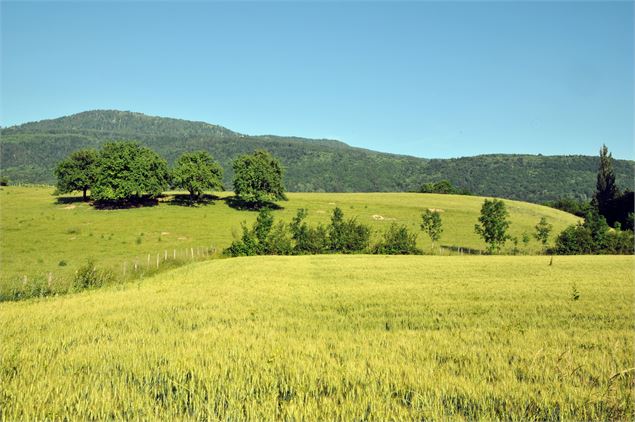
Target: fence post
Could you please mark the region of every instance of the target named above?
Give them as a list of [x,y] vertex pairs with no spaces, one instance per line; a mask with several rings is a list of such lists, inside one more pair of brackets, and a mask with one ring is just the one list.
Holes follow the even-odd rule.
[[191,258],[193,261],[194,257],[194,249],[195,248],[191,247]]
[[173,252],[173,259],[176,260],[176,249],[174,249]]
[[160,253],[157,253],[156,262],[156,267],[158,270],[159,266],[160,258]]
[[124,278],[126,274],[126,265],[127,265],[126,261],[124,261],[123,266],[123,274]]
[[150,254],[148,254],[147,257],[147,267],[150,268]]
[[167,261],[167,255],[168,253],[166,249],[164,252],[164,261]]

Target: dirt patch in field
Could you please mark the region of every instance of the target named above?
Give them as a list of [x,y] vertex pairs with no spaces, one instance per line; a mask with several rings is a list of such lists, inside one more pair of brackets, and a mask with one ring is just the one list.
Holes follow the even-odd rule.
[[374,215],[371,217],[375,220],[380,221],[386,219],[381,215]]
[[334,202],[330,202],[327,204],[332,205],[336,205],[336,203]]
[[177,240],[187,240],[187,237],[178,237]]
[[436,212],[443,213],[444,211],[443,209],[435,208],[429,208],[428,210],[432,212]]
[[167,232],[161,232],[161,236],[169,235],[171,233]]
[[72,209],[75,209],[76,207],[76,205],[69,205],[62,208],[68,210]]
[[323,210],[319,210],[315,212],[318,214],[324,214],[327,212]]

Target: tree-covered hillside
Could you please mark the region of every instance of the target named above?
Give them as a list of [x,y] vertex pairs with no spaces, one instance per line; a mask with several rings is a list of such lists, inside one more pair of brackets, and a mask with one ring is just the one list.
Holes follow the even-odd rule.
[[[172,163],[183,151],[205,150],[211,153],[225,168],[224,185],[231,188],[232,173],[231,162],[238,155],[251,152],[258,148],[265,148],[280,159],[286,168],[286,186],[288,191],[333,191],[338,192],[399,191],[418,190],[423,183],[447,179],[460,188],[465,188],[476,194],[495,196],[538,202],[565,197],[589,199],[594,191],[598,157],[583,156],[490,155],[453,159],[433,160],[383,153],[352,147],[336,140],[317,140],[292,137],[242,135],[217,125],[167,118],[148,116],[144,114],[109,110],[105,111],[90,111],[56,119],[40,121],[2,129],[0,140],[0,169],[13,182],[54,183],[54,166],[73,151],[81,148],[96,147],[109,140],[135,140],[153,149]],[[618,186],[632,188],[634,165],[632,161],[616,160],[615,165]]]

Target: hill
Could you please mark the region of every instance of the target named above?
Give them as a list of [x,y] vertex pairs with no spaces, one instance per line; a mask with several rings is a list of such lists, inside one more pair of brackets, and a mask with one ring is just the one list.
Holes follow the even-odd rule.
[[[0,360],[2,417],[8,420],[96,419],[209,420],[594,420],[633,420],[632,375],[634,342],[632,327],[634,299],[633,256],[556,257],[551,267],[547,257],[429,257],[303,256],[238,258],[194,264],[135,283],[49,299],[0,304]],[[572,281],[580,292],[579,300],[571,300]]]
[[[158,252],[162,258],[167,250],[171,257],[176,249],[178,259],[184,257],[191,249],[206,246],[220,250],[228,246],[234,237],[240,234],[240,223],[245,220],[251,226],[258,213],[236,210],[225,200],[227,192],[206,206],[189,207],[176,204],[167,197],[155,207],[115,210],[99,210],[79,201],[80,197],[69,197],[56,201],[52,188],[24,187],[9,186],[0,189],[2,243],[0,241],[0,264],[3,278],[30,277],[51,273],[56,278],[62,278],[71,274],[91,256],[99,264],[120,273],[126,261],[129,269],[136,261],[145,267],[149,253],[154,261]],[[289,193],[289,200],[278,203],[284,208],[273,212],[274,219],[289,222],[300,208],[309,209],[309,223],[328,223],[333,209],[337,206],[343,210],[346,217],[356,217],[359,221],[370,225],[374,231],[376,240],[391,223],[405,224],[413,231],[419,233],[418,246],[425,250],[430,250],[430,241],[419,229],[421,214],[426,208],[439,209],[442,215],[444,230],[439,244],[446,246],[446,253],[454,253],[461,249],[485,250],[485,244],[474,232],[482,203],[483,197],[408,193]],[[533,233],[535,225],[544,215],[554,227],[554,234],[579,220],[573,215],[547,207],[521,202],[506,200],[511,222],[510,233],[520,238],[523,233]],[[537,253],[541,247],[533,237],[527,246],[519,245],[522,253]]]
[[[76,149],[98,146],[108,140],[134,139],[150,147],[172,162],[184,151],[203,149],[213,154],[225,168],[225,186],[231,187],[232,174],[231,161],[238,155],[259,148],[267,149],[280,158],[286,168],[286,186],[289,191],[322,192],[379,192],[416,190],[424,183],[445,179],[476,194],[539,202],[565,197],[589,199],[594,191],[598,157],[582,156],[486,155],[451,159],[428,159],[376,152],[364,149],[351,147],[342,142],[322,139],[318,140],[290,137],[244,135],[216,125],[112,110],[96,110],[50,120],[45,120],[2,129],[0,133],[0,166],[3,174],[15,182],[42,183],[54,183],[53,169],[58,162]],[[616,160],[615,165],[618,184],[623,187],[635,186],[633,161]]]

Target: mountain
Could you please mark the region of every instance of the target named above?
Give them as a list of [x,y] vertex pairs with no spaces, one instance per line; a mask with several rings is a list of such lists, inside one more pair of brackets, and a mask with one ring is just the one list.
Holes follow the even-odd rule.
[[[379,152],[353,147],[336,140],[272,136],[249,136],[209,123],[150,116],[139,113],[111,110],[94,110],[63,117],[5,128],[0,131],[0,166],[2,174],[14,182],[37,183],[55,183],[53,170],[58,162],[75,150],[89,147],[96,148],[108,140],[135,140],[155,150],[171,163],[183,152],[202,149],[210,152],[225,168],[225,185],[230,188],[232,177],[231,161],[238,155],[264,147],[280,159],[286,168],[285,184],[289,191],[366,192],[371,191],[403,191],[416,190],[424,183],[445,179],[476,194],[539,202],[565,197],[588,199],[593,195],[598,158],[589,156],[488,155],[450,159],[427,159]],[[635,162],[626,160],[614,160],[618,186],[632,188],[635,183],[634,174]]]

